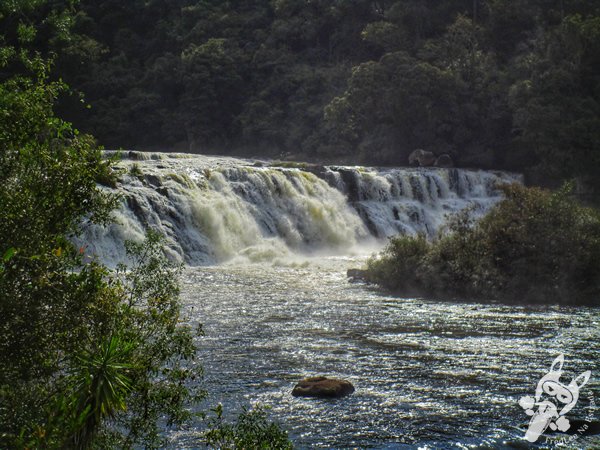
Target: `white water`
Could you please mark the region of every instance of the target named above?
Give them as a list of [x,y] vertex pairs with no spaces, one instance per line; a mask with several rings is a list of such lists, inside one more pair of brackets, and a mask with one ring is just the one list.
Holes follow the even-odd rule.
[[350,254],[354,248],[381,244],[391,235],[424,233],[432,237],[446,221],[446,215],[471,206],[476,214],[481,214],[500,199],[497,184],[518,181],[520,177],[514,174],[457,169],[382,169],[347,167],[315,167],[309,170],[275,167],[246,160],[178,154],[134,154],[139,160],[124,160],[117,165],[122,172],[117,190],[123,197],[123,206],[116,214],[117,223],[105,229],[97,227],[89,229],[79,242],[110,265],[125,260],[124,240],[141,240],[147,227],[154,228],[166,237],[170,255],[175,259],[191,265],[213,264],[231,260],[262,261],[282,261],[299,254]]

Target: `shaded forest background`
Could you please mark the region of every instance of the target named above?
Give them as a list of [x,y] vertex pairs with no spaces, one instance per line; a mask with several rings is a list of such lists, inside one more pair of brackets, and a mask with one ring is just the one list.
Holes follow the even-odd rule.
[[[82,0],[75,11],[73,31],[66,40],[37,33],[38,48],[56,53],[55,77],[63,78],[73,91],[62,98],[58,112],[108,148],[135,148],[140,150],[181,151],[284,158],[320,162],[381,165],[406,165],[409,152],[418,148],[451,155],[458,166],[519,170],[525,172],[533,183],[551,185],[565,179],[577,179],[581,191],[600,187],[600,3],[589,0],[215,0]],[[59,12],[71,8],[70,2],[57,0],[48,6]]]

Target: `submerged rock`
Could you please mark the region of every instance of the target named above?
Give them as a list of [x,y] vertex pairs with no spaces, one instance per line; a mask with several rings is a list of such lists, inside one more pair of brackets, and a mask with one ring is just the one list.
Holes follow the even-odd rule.
[[353,385],[349,381],[338,379],[332,379],[321,376],[315,377],[307,378],[299,382],[293,389],[292,394],[295,397],[306,397],[329,398],[340,398],[352,394],[355,390]]

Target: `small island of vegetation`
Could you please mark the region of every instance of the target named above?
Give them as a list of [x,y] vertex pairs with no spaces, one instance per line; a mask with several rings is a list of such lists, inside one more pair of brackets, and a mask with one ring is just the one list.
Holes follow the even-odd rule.
[[399,236],[392,239],[382,254],[369,260],[365,278],[399,294],[461,299],[494,300],[523,303],[600,304],[600,213],[595,209],[582,206],[572,197],[568,184],[556,192],[514,184],[501,187],[506,197],[476,223],[467,210],[453,217],[444,232],[431,242],[423,236]]

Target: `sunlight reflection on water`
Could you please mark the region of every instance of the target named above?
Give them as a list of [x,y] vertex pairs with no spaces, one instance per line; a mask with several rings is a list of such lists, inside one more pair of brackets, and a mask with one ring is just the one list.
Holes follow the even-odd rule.
[[[298,448],[530,448],[530,444],[521,439],[527,418],[518,404],[519,397],[532,394],[536,384],[557,354],[565,353],[567,376],[589,369],[594,374],[589,386],[600,400],[600,390],[597,379],[600,350],[600,311],[589,308],[536,307],[470,303],[448,303],[417,299],[395,299],[361,284],[348,284],[345,269],[362,265],[364,258],[323,257],[287,266],[249,265],[187,268],[184,276],[182,295],[190,320],[203,323],[207,335],[199,340],[209,396],[206,408],[219,402],[232,414],[240,412],[242,406],[257,402],[271,407],[271,414],[288,430]],[[341,400],[311,400],[294,398],[289,394],[296,381],[304,377],[321,374],[349,379],[357,389],[353,395]],[[178,434],[178,446],[194,446],[191,434]],[[600,445],[599,439],[587,437],[589,445]],[[583,415],[583,404],[570,415]]]

